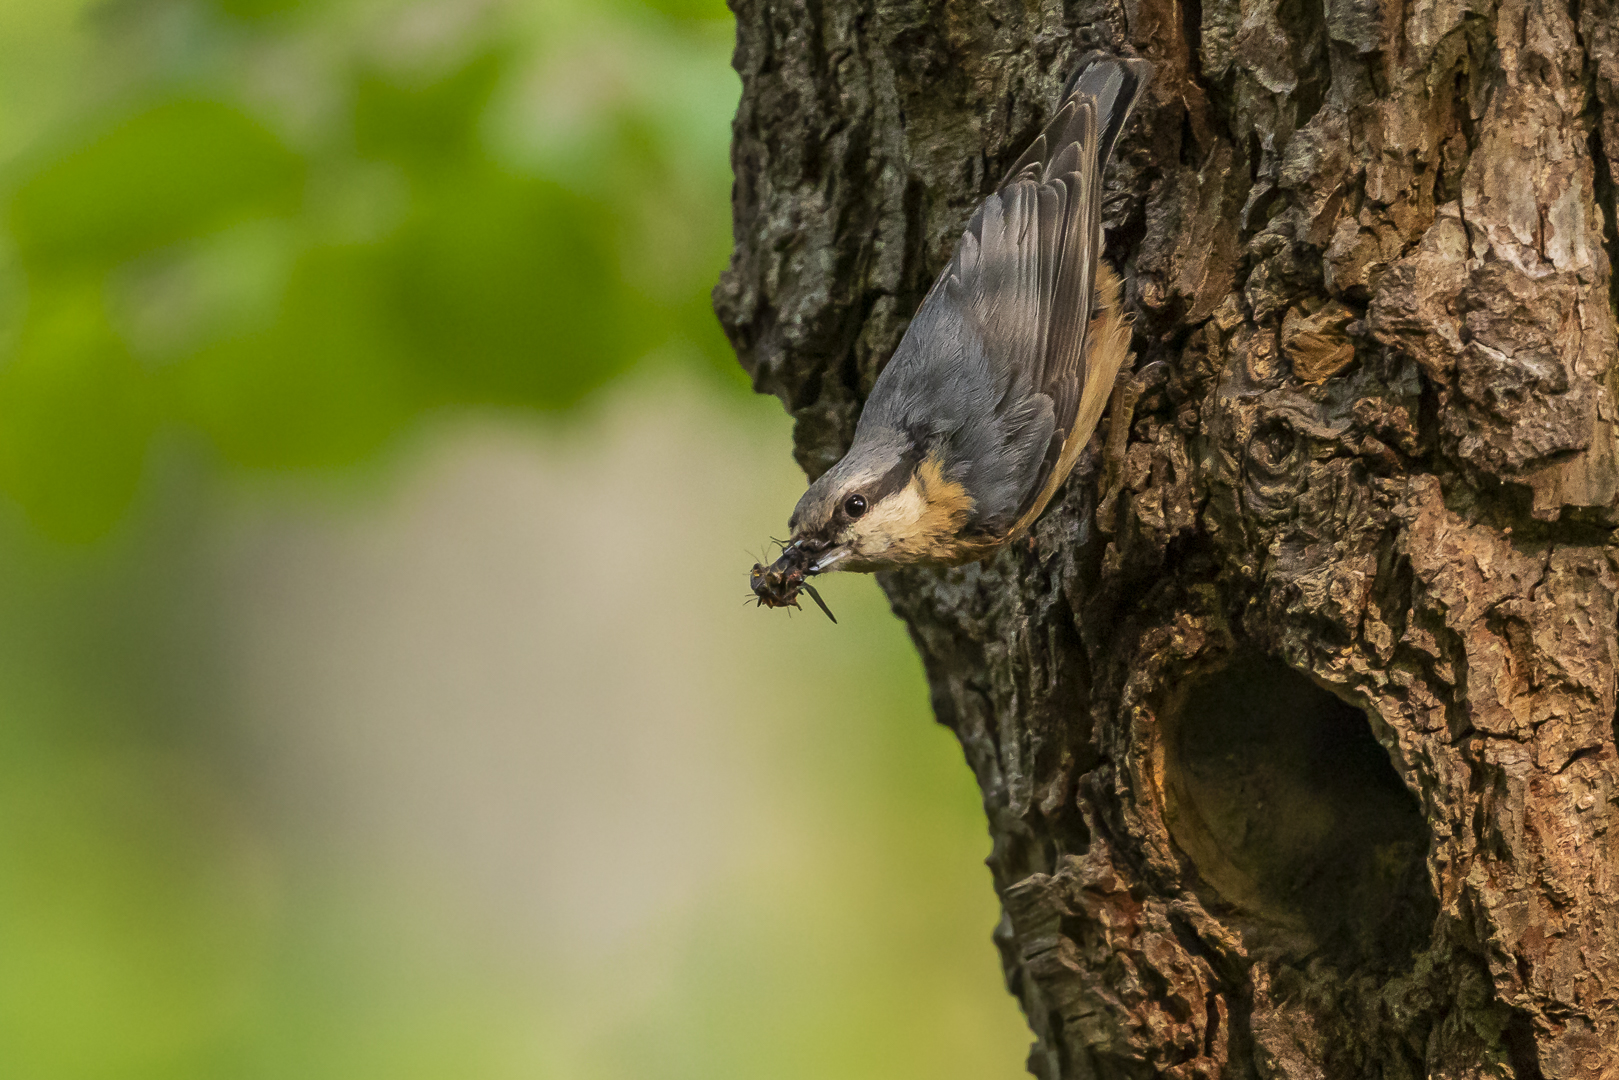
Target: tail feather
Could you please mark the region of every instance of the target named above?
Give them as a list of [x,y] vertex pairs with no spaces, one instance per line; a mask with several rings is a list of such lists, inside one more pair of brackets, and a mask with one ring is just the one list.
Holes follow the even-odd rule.
[[1121,58],[1096,49],[1082,57],[1065,82],[1057,110],[1047,126],[1007,172],[999,187],[1004,189],[1019,180],[1045,181],[1064,171],[1053,158],[1078,141],[1079,101],[1093,101],[1101,131],[1098,143],[1098,165],[1104,171],[1117,140],[1135,105],[1153,73],[1153,66],[1146,60]]
[[1148,61],[1118,57],[1098,50],[1086,54],[1076,65],[1065,84],[1061,100],[1065,101],[1077,94],[1095,100],[1102,129],[1098,155],[1099,163],[1105,168],[1118,138],[1136,103],[1152,75],[1153,67]]

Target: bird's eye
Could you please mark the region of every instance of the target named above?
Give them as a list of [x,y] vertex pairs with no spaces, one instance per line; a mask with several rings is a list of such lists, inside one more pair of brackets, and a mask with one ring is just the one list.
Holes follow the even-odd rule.
[[846,499],[843,505],[843,509],[849,518],[856,519],[863,515],[867,509],[867,501],[861,494],[851,494]]

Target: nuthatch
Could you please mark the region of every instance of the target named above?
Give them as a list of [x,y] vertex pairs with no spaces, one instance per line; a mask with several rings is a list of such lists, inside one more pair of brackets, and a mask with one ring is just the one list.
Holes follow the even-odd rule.
[[1100,259],[1102,176],[1116,140],[1153,71],[1148,62],[1091,52],[1068,78],[1056,115],[971,218],[950,263],[934,283],[864,405],[849,452],[805,491],[790,519],[791,538],[772,567],[756,567],[752,582],[760,604],[792,605],[805,576],[833,570],[872,571],[918,563],[955,565],[984,558],[1031,527],[1069,474],[1095,428],[1129,350],[1130,324],[1121,307],[1119,279]]

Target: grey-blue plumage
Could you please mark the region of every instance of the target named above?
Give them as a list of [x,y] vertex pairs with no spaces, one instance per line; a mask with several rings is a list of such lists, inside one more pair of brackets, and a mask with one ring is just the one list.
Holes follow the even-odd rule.
[[[960,553],[991,546],[1031,523],[1073,464],[1074,438],[1088,440],[1112,384],[1113,372],[1128,354],[1128,323],[1118,311],[1116,278],[1099,264],[1102,174],[1119,133],[1152,73],[1147,62],[1092,52],[1078,63],[1049,124],[970,219],[952,259],[930,290],[865,404],[849,453],[806,491],[792,517],[794,536],[819,535],[829,546],[838,532],[840,508],[855,493],[863,506],[888,497],[912,482],[922,459],[936,463],[941,477],[932,487],[964,490]],[[851,552],[854,569],[908,561],[956,561],[952,548],[892,542],[893,555],[865,549]],[[1108,315],[1103,365],[1095,363],[1093,316]]]

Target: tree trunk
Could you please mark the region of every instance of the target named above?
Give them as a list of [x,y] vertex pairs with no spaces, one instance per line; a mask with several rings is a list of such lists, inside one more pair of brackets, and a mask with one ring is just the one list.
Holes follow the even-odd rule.
[[1033,535],[983,566],[897,573],[882,582],[924,657],[938,718],[958,735],[983,790],[1004,917],[995,939],[1037,1039],[1028,1066],[1038,1077],[1418,1077],[1619,1078],[1619,897],[1615,723],[1616,592],[1615,177],[1619,172],[1619,4],[1612,0],[1120,0],[736,0],[742,97],[734,141],[736,251],[715,303],[755,387],[781,397],[796,418],[797,458],[815,476],[846,449],[862,400],[973,209],[1041,126],[1073,59],[1097,46],[1152,59],[1158,73],[1108,175],[1107,255],[1126,275],[1141,390],[1121,455],[1104,455],[1101,435]]

